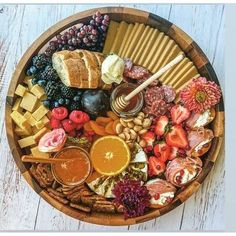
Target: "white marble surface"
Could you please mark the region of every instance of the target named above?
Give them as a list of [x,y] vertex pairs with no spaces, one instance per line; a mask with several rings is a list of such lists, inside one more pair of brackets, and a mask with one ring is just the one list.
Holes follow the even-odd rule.
[[[13,159],[7,143],[4,121],[4,106],[8,85],[12,74],[23,53],[37,37],[56,22],[74,13],[91,8],[98,7],[98,5],[0,5],[0,111],[0,222],[0,230],[37,230],[70,231],[180,231],[224,230],[224,150],[222,150],[218,160],[214,168],[197,193],[195,194],[183,204],[169,213],[157,219],[144,223],[127,227],[113,227],[93,225],[76,220],[67,216],[55,209],[38,196],[27,184],[17,168]],[[142,9],[159,15],[171,21],[181,28],[186,32],[196,41],[206,54],[213,65],[220,81],[222,87],[224,88],[224,5],[176,5],[140,4],[121,5]]]

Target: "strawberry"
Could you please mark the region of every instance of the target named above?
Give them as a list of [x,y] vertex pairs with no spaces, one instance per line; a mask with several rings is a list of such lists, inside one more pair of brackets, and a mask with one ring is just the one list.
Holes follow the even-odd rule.
[[166,167],[165,163],[158,158],[154,156],[150,156],[152,157],[149,157],[148,163],[149,167],[148,169],[148,173],[150,177],[159,175],[163,173],[165,171]]
[[155,140],[155,134],[153,132],[149,131],[145,133],[142,137],[142,140],[143,138],[146,142],[147,146],[149,146],[153,147],[153,144]]
[[86,122],[89,121],[89,116],[85,112],[77,110],[75,110],[71,112],[69,116],[69,119],[73,121],[73,122],[77,124],[81,124]]
[[70,132],[76,128],[76,126],[74,122],[69,119],[65,119],[62,121],[62,125],[65,131],[69,133]]
[[51,117],[50,121],[50,125],[52,129],[55,129],[63,127],[62,126],[60,120],[58,120],[53,117]]
[[186,108],[181,105],[176,105],[171,108],[171,117],[174,124],[179,124],[183,122],[184,120],[188,119],[190,115],[190,111]]
[[169,146],[174,147],[182,148],[184,149],[188,147],[188,144],[187,135],[185,131],[182,127],[181,125],[174,125],[171,129],[171,131],[167,133],[165,138],[166,142]]
[[155,133],[157,136],[161,136],[165,133],[167,124],[168,124],[169,120],[167,116],[161,116],[157,121],[155,128]]
[[154,155],[160,160],[164,162],[166,162],[169,158],[171,150],[171,148],[164,142],[160,143],[159,143],[154,146]]
[[67,108],[63,107],[56,107],[58,108],[54,108],[52,111],[52,117],[53,117],[58,120],[62,120],[66,118],[68,116],[68,112]]
[[171,147],[171,149],[170,154],[168,160],[172,160],[176,158],[178,155],[178,150],[180,150],[176,147]]

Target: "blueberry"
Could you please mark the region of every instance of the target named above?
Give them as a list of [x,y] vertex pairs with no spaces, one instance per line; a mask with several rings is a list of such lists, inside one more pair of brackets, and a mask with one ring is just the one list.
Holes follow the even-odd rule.
[[32,74],[29,68],[26,72],[27,77],[28,76],[31,76]]
[[80,101],[81,97],[80,96],[76,96],[72,99],[76,102]]
[[31,82],[32,82],[33,85],[36,85],[38,82],[37,78],[33,78]]
[[70,104],[70,100],[66,98],[65,101],[65,105],[69,105]]
[[49,100],[45,100],[44,99],[43,104],[46,108],[50,108],[51,106],[51,104]]
[[55,101],[54,103],[54,107],[59,107],[60,106],[59,102]]
[[36,73],[37,72],[37,68],[35,66],[31,66],[30,69],[29,69],[32,75]]
[[83,92],[82,90],[78,90],[77,93],[78,96],[81,96]]
[[47,82],[45,81],[47,80],[39,80],[38,83],[39,86],[44,87],[45,87]]
[[60,98],[58,101],[59,104],[62,105],[66,102],[65,101],[63,98]]

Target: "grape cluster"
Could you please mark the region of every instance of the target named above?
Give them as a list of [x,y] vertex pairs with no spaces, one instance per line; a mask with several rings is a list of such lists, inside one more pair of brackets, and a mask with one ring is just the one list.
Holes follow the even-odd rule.
[[102,51],[104,44],[107,30],[109,25],[110,19],[108,15],[101,15],[101,13],[97,11],[92,17],[89,24],[84,24],[79,27],[74,26],[64,33],[56,35],[56,39],[49,42],[49,45],[45,51],[46,56],[51,57],[54,52],[64,50],[74,50],[78,48],[84,49],[92,51]]

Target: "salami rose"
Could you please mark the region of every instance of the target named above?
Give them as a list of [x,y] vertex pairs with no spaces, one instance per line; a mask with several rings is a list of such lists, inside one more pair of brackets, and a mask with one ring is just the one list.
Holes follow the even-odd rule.
[[64,145],[66,141],[67,137],[65,133],[64,129],[60,128],[59,129],[55,129],[50,132],[46,133],[40,140],[38,146],[39,151],[44,152],[56,152],[63,148]]
[[202,161],[197,157],[193,158],[191,157],[187,157],[185,158],[176,158],[167,164],[165,175],[167,180],[168,181],[174,185],[178,187],[181,187],[189,183],[195,179],[201,173],[202,169]]

